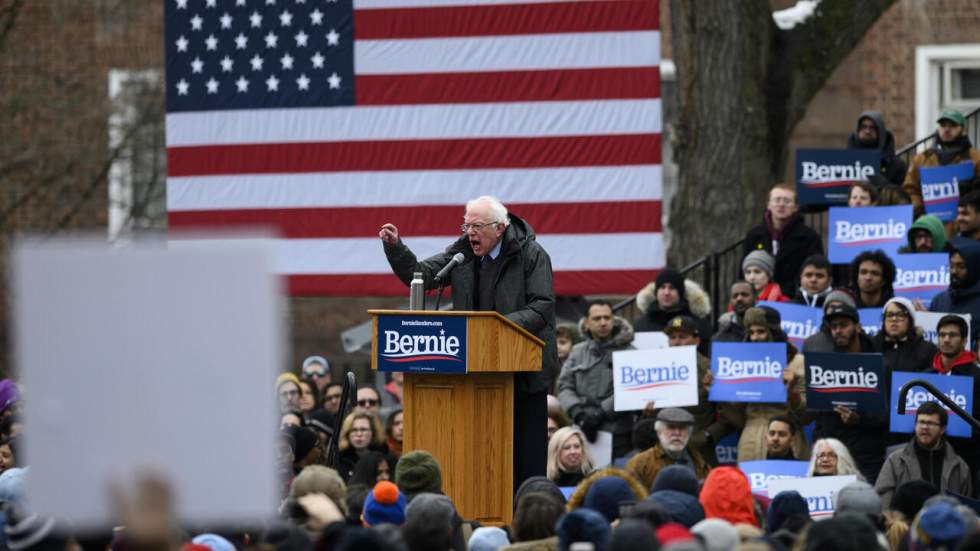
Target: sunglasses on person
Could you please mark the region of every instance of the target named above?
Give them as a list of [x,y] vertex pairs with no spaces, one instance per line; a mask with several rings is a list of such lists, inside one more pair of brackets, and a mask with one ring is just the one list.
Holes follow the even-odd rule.
[[379,401],[375,399],[362,399],[357,401],[357,405],[364,407],[372,407],[378,405]]

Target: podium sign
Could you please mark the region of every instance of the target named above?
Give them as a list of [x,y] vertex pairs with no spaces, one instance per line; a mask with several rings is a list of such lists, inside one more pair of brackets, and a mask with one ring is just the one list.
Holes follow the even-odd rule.
[[410,315],[383,315],[378,318],[377,369],[383,372],[452,373],[467,373],[467,322],[465,317],[447,317],[435,318],[425,315]]

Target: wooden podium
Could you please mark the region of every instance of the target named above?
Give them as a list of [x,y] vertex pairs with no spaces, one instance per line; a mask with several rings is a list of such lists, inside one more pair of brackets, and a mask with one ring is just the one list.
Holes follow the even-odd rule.
[[544,342],[497,312],[369,310],[372,317],[372,369],[378,369],[379,317],[412,315],[421,318],[465,317],[466,331],[466,374],[437,374],[406,372],[404,376],[403,401],[405,416],[403,453],[423,449],[433,454],[441,465],[444,493],[450,497],[464,519],[477,520],[486,525],[502,525],[511,523],[513,503],[513,432],[514,372],[540,371]]

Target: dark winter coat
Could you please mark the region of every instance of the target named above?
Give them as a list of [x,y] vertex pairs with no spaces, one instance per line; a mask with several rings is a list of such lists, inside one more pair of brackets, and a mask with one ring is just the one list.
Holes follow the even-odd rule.
[[712,337],[712,342],[740,342],[744,340],[746,331],[744,326],[738,320],[734,312],[727,312],[719,317],[719,329]]
[[812,255],[824,253],[822,238],[811,228],[805,225],[802,217],[798,215],[792,218],[782,232],[778,244],[778,251],[773,252],[773,235],[770,230],[770,214],[767,209],[763,223],[751,228],[746,235],[743,245],[743,258],[753,250],[764,249],[775,257],[775,273],[773,278],[787,296],[793,296],[798,287],[800,271],[806,258]]
[[[907,169],[907,163],[895,155],[895,140],[891,132],[887,129],[880,113],[873,111],[864,111],[858,116],[855,129],[847,139],[847,149],[877,149],[881,154],[880,174],[890,182],[896,185],[902,185]],[[862,143],[858,138],[857,133],[863,118],[869,118],[877,127],[878,139],[873,143]]]
[[[528,223],[513,214],[509,214],[510,223],[502,238],[499,260],[503,260],[494,287],[494,300],[493,309],[546,342],[542,357],[542,369],[540,373],[528,372],[518,374],[515,383],[519,392],[533,393],[543,391],[551,387],[558,374],[558,359],[555,341],[555,299],[551,261],[547,252],[537,243],[534,231]],[[464,253],[464,261],[451,272],[450,281],[454,310],[475,310],[476,272],[479,264],[466,236],[462,236],[444,251],[420,262],[412,251],[401,241],[394,245],[384,244],[385,253],[394,273],[408,286],[415,272],[421,272],[427,289],[437,288],[434,277],[451,259],[456,253]]]
[[[905,482],[924,479],[923,474],[915,448],[915,442],[913,437],[905,447],[891,454],[883,466],[875,484],[875,489],[882,499],[882,509],[890,508],[892,498],[896,488]],[[940,491],[951,491],[967,496],[971,496],[972,490],[972,477],[966,464],[954,451],[948,442],[943,442],[941,486]]]
[[881,353],[883,365],[886,375],[895,371],[906,372],[929,372],[932,359],[938,351],[936,345],[924,339],[922,329],[910,324],[912,329],[904,340],[896,341],[887,338],[883,327],[872,339],[875,351]]
[[966,264],[968,276],[963,288],[955,289],[951,287],[935,296],[930,302],[929,310],[933,312],[970,313],[972,317],[970,342],[975,344],[980,328],[980,287],[980,243],[970,239],[957,237],[951,240],[952,247],[959,251]]
[[684,280],[684,296],[676,307],[669,310],[662,309],[656,300],[656,282],[651,282],[637,293],[636,304],[641,313],[633,322],[633,329],[638,332],[663,331],[670,320],[679,315],[685,315],[693,317],[698,323],[700,336],[702,341],[710,340],[712,332],[711,327],[711,301],[706,292],[696,283],[690,280]]

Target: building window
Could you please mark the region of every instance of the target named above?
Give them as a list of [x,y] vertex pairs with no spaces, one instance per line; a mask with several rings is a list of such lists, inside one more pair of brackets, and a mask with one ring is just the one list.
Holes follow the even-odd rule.
[[109,71],[109,94],[110,98],[109,137],[110,153],[113,159],[109,174],[109,213],[108,236],[111,241],[128,240],[142,233],[158,233],[166,230],[166,160],[164,115],[165,109],[163,74],[161,70],[128,70],[114,69]]
[[920,46],[916,48],[916,114],[916,138],[922,138],[934,132],[936,127],[936,118],[942,110],[950,108],[959,110],[965,114],[980,106],[980,44],[954,44],[938,46]]

